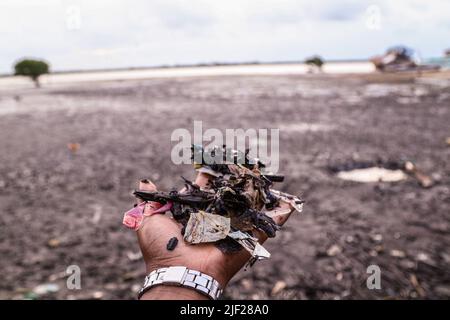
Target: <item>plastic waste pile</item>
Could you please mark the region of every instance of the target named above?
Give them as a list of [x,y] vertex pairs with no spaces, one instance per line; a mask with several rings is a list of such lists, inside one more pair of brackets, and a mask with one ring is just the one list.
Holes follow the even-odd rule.
[[[284,180],[283,176],[269,174],[264,172],[264,164],[256,159],[250,160],[247,153],[243,154],[233,151],[234,162],[215,164],[194,163],[195,169],[199,172],[207,174],[211,177],[207,186],[201,187],[184,178],[185,188],[180,191],[155,191],[135,190],[134,195],[144,202],[124,214],[124,225],[136,230],[141,226],[144,218],[144,209],[148,202],[160,204],[151,213],[163,213],[170,210],[173,218],[182,225],[181,233],[185,242],[193,245],[201,243],[213,243],[224,252],[234,252],[244,248],[253,256],[248,264],[252,265],[255,261],[269,258],[270,254],[258,241],[254,234],[255,229],[261,231],[268,237],[275,237],[279,227],[273,220],[275,216],[287,214],[293,210],[301,212],[303,203],[298,197],[278,191],[272,188],[273,184]],[[203,148],[196,147],[192,152],[204,152]],[[289,205],[280,206],[281,202]],[[216,146],[212,154],[218,150]],[[236,161],[243,157],[244,161]],[[226,151],[225,146],[221,151]]]

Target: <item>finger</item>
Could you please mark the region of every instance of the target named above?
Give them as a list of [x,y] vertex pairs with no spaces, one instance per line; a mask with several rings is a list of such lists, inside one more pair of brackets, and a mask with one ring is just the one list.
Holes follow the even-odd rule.
[[[156,191],[157,189],[156,185],[148,179],[143,179],[139,181],[138,188],[139,190],[148,191]],[[142,199],[138,198],[137,199],[138,204],[144,202]]]
[[148,179],[141,179],[139,183],[139,188],[140,190],[151,191],[156,191],[157,189],[156,185],[151,181]]
[[[148,179],[141,179],[139,183],[139,190],[150,191],[156,191],[157,189],[156,185],[151,181]],[[159,202],[148,201],[144,208],[144,215],[149,215],[152,211],[156,210],[162,206]],[[138,203],[140,203],[144,202],[143,200],[138,198]]]

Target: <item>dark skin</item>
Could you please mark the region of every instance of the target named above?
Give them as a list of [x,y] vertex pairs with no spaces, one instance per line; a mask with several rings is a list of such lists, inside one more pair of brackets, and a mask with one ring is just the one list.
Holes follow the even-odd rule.
[[[207,243],[192,245],[185,243],[182,238],[181,231],[182,226],[171,217],[163,214],[155,214],[145,218],[143,225],[137,232],[137,236],[146,266],[147,273],[159,268],[171,266],[184,266],[188,268],[202,272],[211,276],[219,282],[223,289],[235,274],[245,265],[251,256],[247,251],[243,249],[236,253],[227,254],[222,252],[213,244]],[[143,300],[180,300],[184,299],[199,300],[206,300],[209,298],[194,290],[187,288],[172,286],[166,286],[160,285],[152,288],[145,293],[141,298]],[[206,174],[200,172],[194,182],[201,187],[206,186],[210,177]],[[166,248],[169,239],[173,237],[177,237],[179,241],[177,247],[172,251],[168,251]],[[156,187],[152,182],[146,183],[141,182],[139,188],[143,190],[155,191]],[[275,217],[274,219],[277,224],[281,226],[286,222],[290,214]],[[254,234],[262,244],[268,237],[262,232],[256,230]],[[282,203],[281,206],[285,207],[290,205]]]

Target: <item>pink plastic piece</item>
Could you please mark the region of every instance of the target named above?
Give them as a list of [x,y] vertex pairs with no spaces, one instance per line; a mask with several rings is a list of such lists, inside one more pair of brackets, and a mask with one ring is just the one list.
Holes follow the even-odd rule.
[[142,224],[144,217],[159,213],[164,213],[172,208],[173,203],[169,202],[164,205],[156,202],[143,202],[124,213],[123,224],[127,227],[134,230],[138,230]]
[[145,203],[142,203],[124,213],[123,224],[127,227],[134,230],[138,230],[140,226],[142,223],[144,217],[143,214]]

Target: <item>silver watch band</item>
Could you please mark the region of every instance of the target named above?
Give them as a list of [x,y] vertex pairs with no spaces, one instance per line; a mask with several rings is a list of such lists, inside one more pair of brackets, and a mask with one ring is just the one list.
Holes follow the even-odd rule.
[[144,284],[138,295],[138,299],[148,290],[152,287],[158,285],[168,285],[181,286],[194,289],[214,300],[218,299],[223,290],[221,289],[217,280],[208,275],[195,270],[192,270],[182,266],[173,266],[154,270],[150,274],[146,276]]

